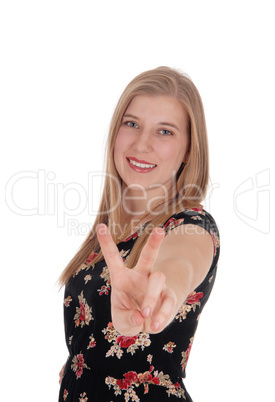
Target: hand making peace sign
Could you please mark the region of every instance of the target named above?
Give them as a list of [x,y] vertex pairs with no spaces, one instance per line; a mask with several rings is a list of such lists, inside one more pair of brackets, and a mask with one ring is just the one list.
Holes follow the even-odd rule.
[[170,321],[176,305],[176,296],[173,290],[168,288],[165,283],[166,278],[164,273],[153,269],[156,260],[158,256],[160,247],[166,232],[161,228],[154,228],[141,252],[139,259],[135,267],[131,269],[127,268],[109,231],[108,227],[104,224],[97,225],[97,235],[100,246],[110,273],[111,281],[111,305],[112,321],[115,328],[124,336],[134,336],[143,331],[151,333],[157,333],[163,330]]

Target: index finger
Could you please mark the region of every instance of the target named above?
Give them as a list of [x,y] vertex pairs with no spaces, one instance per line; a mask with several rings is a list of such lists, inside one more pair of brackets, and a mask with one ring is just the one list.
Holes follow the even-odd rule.
[[136,269],[141,272],[146,272],[150,273],[157,258],[161,244],[165,236],[165,230],[159,227],[155,227],[152,231],[145,245],[142,250],[136,266]]
[[113,240],[108,227],[104,224],[98,224],[96,228],[97,236],[99,242],[101,247],[101,250],[105,259],[107,265],[110,270],[110,274],[112,270],[118,270],[122,268],[120,267],[124,267],[124,263],[116,245]]

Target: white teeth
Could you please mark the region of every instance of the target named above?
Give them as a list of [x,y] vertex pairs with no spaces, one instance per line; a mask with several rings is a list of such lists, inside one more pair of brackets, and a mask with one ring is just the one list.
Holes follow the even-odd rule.
[[132,164],[138,167],[145,168],[152,168],[156,166],[157,165],[151,165],[147,164],[139,163],[130,159],[129,159]]

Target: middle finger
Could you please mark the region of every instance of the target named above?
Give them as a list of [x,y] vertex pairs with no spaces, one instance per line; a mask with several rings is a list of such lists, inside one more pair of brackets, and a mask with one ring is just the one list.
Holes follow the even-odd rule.
[[160,228],[161,227],[157,227],[152,230],[152,231],[145,245],[142,250],[136,266],[136,269],[140,272],[144,272],[151,273],[152,271],[153,266],[156,260],[159,253],[159,249],[163,240],[165,233],[164,229]]

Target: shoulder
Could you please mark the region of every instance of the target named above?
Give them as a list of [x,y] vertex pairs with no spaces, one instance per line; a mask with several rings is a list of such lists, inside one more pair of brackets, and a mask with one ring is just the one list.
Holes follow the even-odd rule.
[[173,229],[180,225],[186,224],[190,224],[197,225],[202,227],[209,232],[212,230],[219,234],[218,228],[216,222],[211,214],[202,208],[191,208],[189,209],[185,209],[170,216],[165,222],[162,227],[168,232]]
[[[182,247],[183,243],[188,247],[193,247],[200,249],[209,250],[210,246],[213,251],[211,253],[217,262],[219,257],[220,239],[219,230],[216,222],[212,215],[202,208],[189,208],[173,214],[166,220],[162,226],[165,230],[166,234],[167,242],[175,247]],[[208,236],[201,236],[206,235]]]
[[166,235],[161,246],[158,258],[159,262],[168,261],[172,261],[174,265],[179,267],[178,273],[180,274],[181,267],[188,267],[192,281],[191,288],[194,289],[202,282],[208,273],[216,267],[219,255],[219,232],[215,220],[208,212],[201,208],[185,209],[170,216],[164,223],[162,227],[165,229]]

